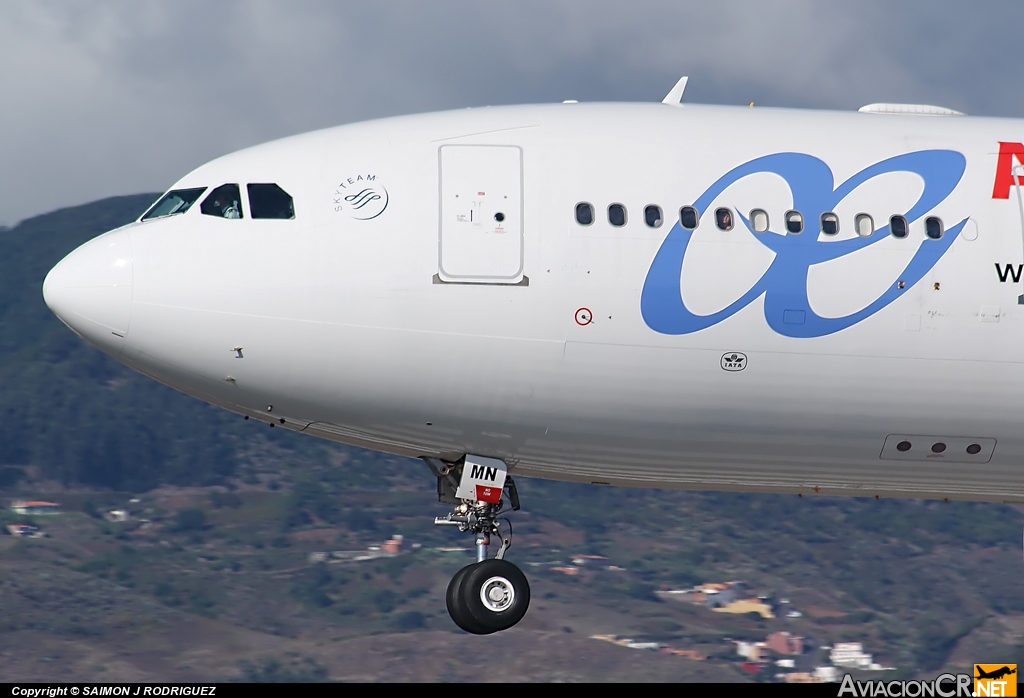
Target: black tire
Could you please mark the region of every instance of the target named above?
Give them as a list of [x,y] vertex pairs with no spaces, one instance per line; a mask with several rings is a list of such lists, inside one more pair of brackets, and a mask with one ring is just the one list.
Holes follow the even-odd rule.
[[530,599],[530,587],[524,574],[513,564],[505,560],[489,559],[466,568],[466,574],[462,577],[457,591],[460,597],[460,608],[465,609],[476,624],[487,632],[496,632],[510,628],[519,622],[528,610]]
[[488,630],[474,619],[465,608],[465,604],[461,603],[460,599],[462,598],[460,588],[468,572],[478,563],[474,563],[459,570],[452,578],[447,588],[446,595],[446,606],[450,616],[455,624],[464,631],[479,635],[488,634],[493,631]]

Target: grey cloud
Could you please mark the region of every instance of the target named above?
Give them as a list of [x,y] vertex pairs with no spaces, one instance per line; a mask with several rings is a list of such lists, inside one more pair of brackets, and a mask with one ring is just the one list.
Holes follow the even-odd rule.
[[372,3],[236,1],[0,2],[0,222],[9,222],[50,209],[115,194],[162,189],[200,163],[240,147],[310,129],[386,115],[490,104],[579,100],[658,101],[681,74],[690,74],[689,101],[851,109],[875,100],[938,103],[976,114],[1015,115],[1024,110],[1024,96],[1018,89],[1014,31],[1024,13],[1015,3],[899,2],[643,2],[376,2]]

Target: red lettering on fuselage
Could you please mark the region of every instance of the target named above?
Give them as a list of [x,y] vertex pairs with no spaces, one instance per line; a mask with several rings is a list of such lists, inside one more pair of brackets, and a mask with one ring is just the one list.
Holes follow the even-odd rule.
[[[1015,184],[1014,158],[1018,164],[1024,165],[1024,143],[1000,142],[992,198],[997,199],[1009,199],[1010,188]],[[1024,179],[1024,168],[1016,173],[1018,180]]]

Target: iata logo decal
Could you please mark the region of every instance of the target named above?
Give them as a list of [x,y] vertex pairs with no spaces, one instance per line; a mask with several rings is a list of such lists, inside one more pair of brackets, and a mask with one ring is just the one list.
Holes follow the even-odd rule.
[[724,370],[732,372],[741,371],[745,369],[747,364],[747,359],[746,355],[740,352],[725,353],[721,358],[721,366]]
[[385,187],[376,180],[376,175],[368,174],[346,178],[336,188],[333,195],[334,211],[339,212],[345,212],[352,218],[358,220],[369,220],[380,216],[386,209],[389,202],[389,196]]
[[[962,231],[967,218],[948,228],[940,239],[922,239],[909,263],[880,296],[859,311],[840,317],[821,317],[812,308],[807,295],[807,280],[810,267],[860,251],[889,237],[889,225],[876,229],[871,236],[831,241],[820,239],[815,231],[793,234],[754,233],[749,220],[741,213],[739,217],[752,238],[776,254],[766,272],[738,299],[718,312],[701,316],[688,310],[681,289],[682,264],[693,232],[676,223],[657,252],[646,278],[641,295],[641,314],[647,326],[659,333],[675,335],[697,332],[720,323],[763,296],[765,320],[771,329],[784,336],[804,338],[825,336],[850,327],[879,312],[916,284],[939,260]],[[867,181],[884,174],[905,172],[919,175],[925,184],[920,197],[904,216],[911,225],[946,199],[960,181],[967,163],[962,153],[946,150],[928,150],[899,155],[867,167],[836,187],[831,169],[821,159],[802,153],[777,153],[746,162],[723,175],[693,203],[699,215],[729,186],[749,175],[773,172],[786,182],[792,194],[793,209],[804,212],[808,220],[816,220],[821,213],[832,211],[852,192]]]

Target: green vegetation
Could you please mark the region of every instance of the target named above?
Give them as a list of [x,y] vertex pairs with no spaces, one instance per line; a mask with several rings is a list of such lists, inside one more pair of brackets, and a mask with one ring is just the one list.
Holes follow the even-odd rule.
[[175,530],[180,532],[195,531],[202,531],[206,526],[206,515],[203,509],[197,508],[187,508],[179,510],[176,516],[176,521]]
[[13,467],[2,467],[0,470],[0,489],[12,487],[24,478],[24,469]]
[[124,367],[82,342],[50,313],[41,296],[41,285],[47,271],[74,248],[94,236],[134,220],[156,197],[155,193],[109,199],[29,219],[2,233],[6,252],[0,259],[0,382],[5,386],[0,398],[0,467],[0,488],[11,488],[23,477],[16,466],[39,465],[46,476],[68,484],[82,484],[142,492],[162,483],[185,485],[213,485],[236,473],[239,465],[238,442],[243,439],[272,442],[315,458],[323,448],[296,440],[295,435],[260,431],[231,414],[182,395]]

